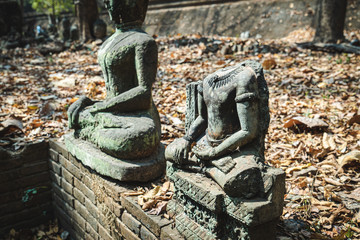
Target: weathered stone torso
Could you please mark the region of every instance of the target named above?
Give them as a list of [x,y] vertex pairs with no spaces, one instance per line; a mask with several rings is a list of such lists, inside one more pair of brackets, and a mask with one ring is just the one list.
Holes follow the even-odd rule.
[[230,67],[218,71],[205,78],[199,92],[203,92],[204,99],[207,109],[208,124],[207,133],[209,139],[220,140],[225,138],[241,129],[241,127],[237,110],[237,98],[243,96],[246,94],[251,94],[256,95],[256,76],[254,71],[250,68],[242,68]]
[[136,68],[137,66],[136,55],[139,54],[139,49],[144,47],[151,51],[156,57],[148,56],[148,61],[156,61],[157,57],[157,47],[154,39],[140,29],[136,29],[124,32],[118,31],[111,36],[101,47],[98,54],[98,61],[104,75],[107,93],[107,98],[111,98],[129,90],[137,86],[138,84],[138,80]]

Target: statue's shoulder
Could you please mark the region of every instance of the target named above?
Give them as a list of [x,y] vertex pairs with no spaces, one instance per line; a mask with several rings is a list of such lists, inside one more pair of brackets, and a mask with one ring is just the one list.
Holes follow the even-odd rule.
[[133,33],[133,39],[132,39],[136,45],[141,46],[156,47],[156,42],[154,38],[145,32],[143,31],[137,31]]
[[236,95],[236,102],[255,101],[257,101],[259,97],[258,84],[258,78],[263,75],[263,70],[261,64],[255,61],[252,61],[248,60],[250,61],[245,61],[239,64],[238,67],[236,81],[237,88]]

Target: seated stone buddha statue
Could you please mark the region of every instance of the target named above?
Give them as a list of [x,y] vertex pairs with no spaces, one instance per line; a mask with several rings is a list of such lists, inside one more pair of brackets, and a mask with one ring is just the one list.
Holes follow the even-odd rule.
[[240,64],[219,70],[208,76],[202,81],[188,85],[187,129],[184,137],[177,139],[168,146],[165,152],[165,158],[170,161],[175,162],[179,168],[198,171],[204,173],[218,183],[229,196],[251,198],[262,194],[264,186],[262,175],[266,166],[264,162],[264,139],[269,125],[268,90],[261,65],[253,61],[246,61]]
[[84,96],[70,106],[68,111],[69,127],[75,129],[74,136],[92,143],[102,151],[116,158],[127,159],[137,159],[150,156],[159,146],[161,131],[159,115],[152,99],[152,85],[155,80],[157,69],[157,46],[154,39],[141,29],[147,10],[148,0],[105,0],[105,5],[108,10],[111,19],[116,25],[116,32],[104,42],[98,53],[98,61],[101,67],[105,81],[107,95],[105,100],[96,102]]

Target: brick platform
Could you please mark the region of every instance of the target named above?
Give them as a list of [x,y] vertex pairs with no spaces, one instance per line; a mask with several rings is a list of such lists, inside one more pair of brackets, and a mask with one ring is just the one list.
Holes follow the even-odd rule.
[[52,180],[53,196],[53,204],[55,215],[60,221],[60,223],[70,234],[75,239],[183,239],[173,227],[173,221],[168,220],[159,216],[147,215],[136,202],[137,197],[121,197],[122,193],[130,191],[140,184],[131,185],[103,177],[85,166],[67,151],[64,144],[54,141],[50,141],[50,175]]
[[40,143],[32,144],[17,152],[10,152],[0,147],[0,232],[0,236],[7,234],[9,230],[13,228],[18,229],[26,227],[33,227],[42,223],[49,219],[53,218],[51,201],[52,197],[48,163],[48,145],[45,141]]
[[138,186],[145,186],[150,187],[150,183],[141,183],[127,184],[104,177],[86,167],[67,151],[64,144],[56,141],[50,141],[49,145],[45,142],[29,145],[19,152],[13,152],[0,148],[0,240],[13,228],[17,230],[34,227],[54,218],[58,218],[61,227],[70,233],[71,239],[158,239],[183,239],[174,228],[173,222],[159,216],[147,215],[136,202],[137,197],[121,197],[122,193],[131,191]]
[[179,169],[173,163],[167,162],[167,176],[174,182],[175,190],[174,196],[167,206],[167,209],[170,215],[175,218],[176,229],[188,239],[242,239],[251,240],[276,239],[276,225],[282,213],[283,199],[285,188],[285,173],[280,169],[270,168],[264,173],[265,185],[265,189],[264,196],[260,196],[251,199],[237,198],[230,197],[211,179],[202,174],[198,174]]

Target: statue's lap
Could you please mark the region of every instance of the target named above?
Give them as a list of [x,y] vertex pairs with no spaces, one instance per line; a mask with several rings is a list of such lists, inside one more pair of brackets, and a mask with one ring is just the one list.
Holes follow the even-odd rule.
[[83,111],[80,115],[79,122],[84,127],[77,131],[77,133],[80,138],[85,139],[93,143],[103,151],[115,157],[129,159],[145,157],[149,156],[156,150],[159,143],[160,134],[157,129],[155,121],[149,112],[145,111],[136,113],[122,114],[117,114],[104,112],[98,113],[93,115],[87,111]]

